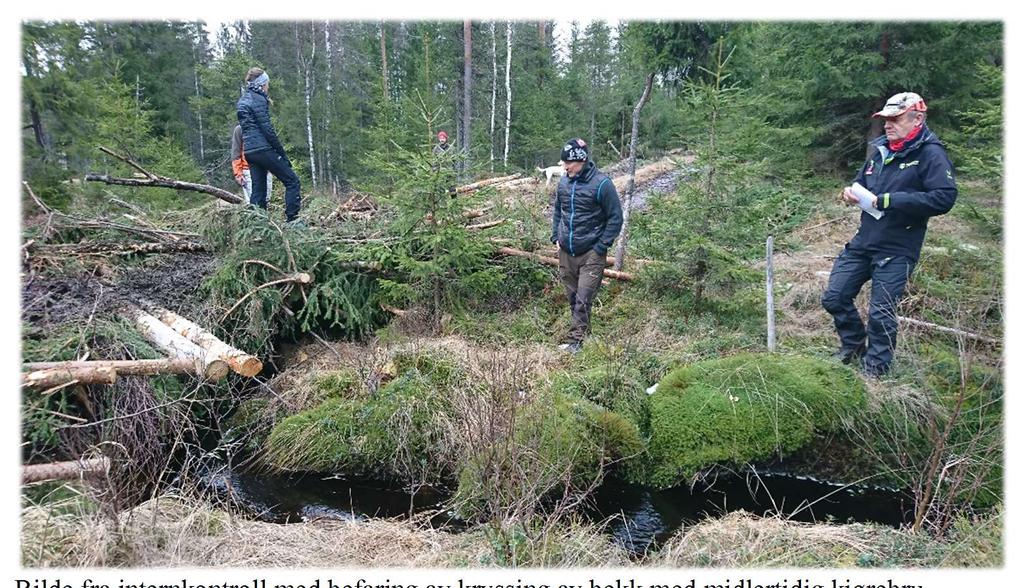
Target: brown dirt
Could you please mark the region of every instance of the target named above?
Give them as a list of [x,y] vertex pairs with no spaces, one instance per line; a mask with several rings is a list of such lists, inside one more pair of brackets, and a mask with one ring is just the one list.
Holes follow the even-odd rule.
[[215,259],[212,255],[183,253],[150,257],[144,265],[125,269],[117,276],[96,270],[73,273],[33,274],[23,282],[21,296],[22,320],[35,327],[46,328],[58,325],[85,322],[91,315],[99,316],[116,314],[127,303],[137,304],[140,300],[149,300],[172,310],[191,314],[198,303],[198,288],[207,275],[213,271]]

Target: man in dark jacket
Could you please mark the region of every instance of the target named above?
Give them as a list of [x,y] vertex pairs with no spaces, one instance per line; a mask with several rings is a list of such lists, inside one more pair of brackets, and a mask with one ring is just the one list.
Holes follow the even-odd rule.
[[559,348],[575,353],[580,350],[584,337],[589,333],[591,306],[600,286],[607,260],[607,253],[618,235],[622,225],[622,214],[620,200],[613,182],[603,173],[598,170],[595,163],[590,159],[587,145],[582,139],[574,138],[567,142],[562,149],[561,160],[565,162],[565,174],[560,180],[555,192],[551,241],[559,246],[559,271],[561,279],[567,290],[572,316],[571,327],[565,342]]
[[237,118],[242,130],[245,158],[249,165],[252,181],[250,203],[267,209],[267,175],[268,171],[278,178],[285,186],[285,212],[287,221],[291,222],[296,220],[301,207],[300,180],[293,170],[282,145],[271,123],[269,112],[269,98],[267,94],[269,86],[269,78],[265,72],[258,68],[252,68],[246,76],[247,89],[237,104]]
[[[871,141],[872,152],[854,180],[870,192],[867,203],[882,213],[878,218],[866,211],[861,213],[860,229],[836,259],[821,304],[832,315],[840,340],[840,348],[836,355],[845,364],[862,358],[862,368],[867,376],[877,377],[889,371],[896,342],[897,328],[896,308],[920,254],[929,217],[944,214],[953,207],[958,193],[952,165],[941,142],[925,123],[927,107],[922,98],[914,93],[904,92],[890,98],[883,109],[872,116],[885,119],[885,135]],[[872,284],[867,330],[854,304],[854,299],[865,282],[870,279]],[[848,204],[861,204],[861,199],[848,186],[839,197]]]

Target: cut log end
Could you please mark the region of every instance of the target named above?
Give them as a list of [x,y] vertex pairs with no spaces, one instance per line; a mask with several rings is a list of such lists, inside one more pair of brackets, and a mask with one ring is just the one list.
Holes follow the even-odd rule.
[[254,377],[262,371],[263,367],[262,361],[252,356],[248,356],[243,359],[239,358],[226,358],[230,368],[237,373],[246,377]]

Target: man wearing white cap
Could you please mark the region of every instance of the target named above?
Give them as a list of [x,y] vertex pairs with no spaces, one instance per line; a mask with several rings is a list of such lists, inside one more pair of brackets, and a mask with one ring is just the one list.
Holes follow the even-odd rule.
[[[836,356],[845,364],[859,359],[866,376],[877,377],[889,372],[896,343],[897,325],[896,308],[920,254],[929,217],[944,214],[953,207],[958,193],[953,168],[943,145],[925,123],[927,107],[921,96],[910,91],[893,95],[873,117],[884,119],[885,135],[870,142],[872,152],[854,180],[866,190],[866,203],[848,186],[840,195],[841,201],[868,207],[861,215],[859,230],[836,259],[821,304],[832,316],[841,342]],[[866,329],[853,301],[868,280],[873,281]]]

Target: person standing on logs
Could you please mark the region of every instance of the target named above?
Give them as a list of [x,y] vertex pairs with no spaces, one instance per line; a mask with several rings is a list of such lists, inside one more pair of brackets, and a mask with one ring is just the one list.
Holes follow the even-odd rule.
[[237,104],[237,118],[242,130],[242,137],[246,158],[251,171],[252,184],[250,203],[266,210],[267,206],[267,172],[271,173],[281,181],[285,188],[285,213],[287,222],[296,224],[301,206],[300,182],[271,123],[269,112],[270,101],[268,95],[269,77],[262,68],[252,67],[246,75],[247,89]]
[[566,288],[571,312],[571,327],[565,341],[558,348],[575,354],[580,351],[584,338],[590,331],[591,306],[600,286],[607,263],[607,253],[619,233],[623,220],[620,200],[613,182],[599,170],[589,155],[587,144],[581,138],[573,138],[564,145],[560,159],[565,162],[565,174],[560,180],[556,189],[553,212],[551,242],[557,244],[559,249],[559,275]]

